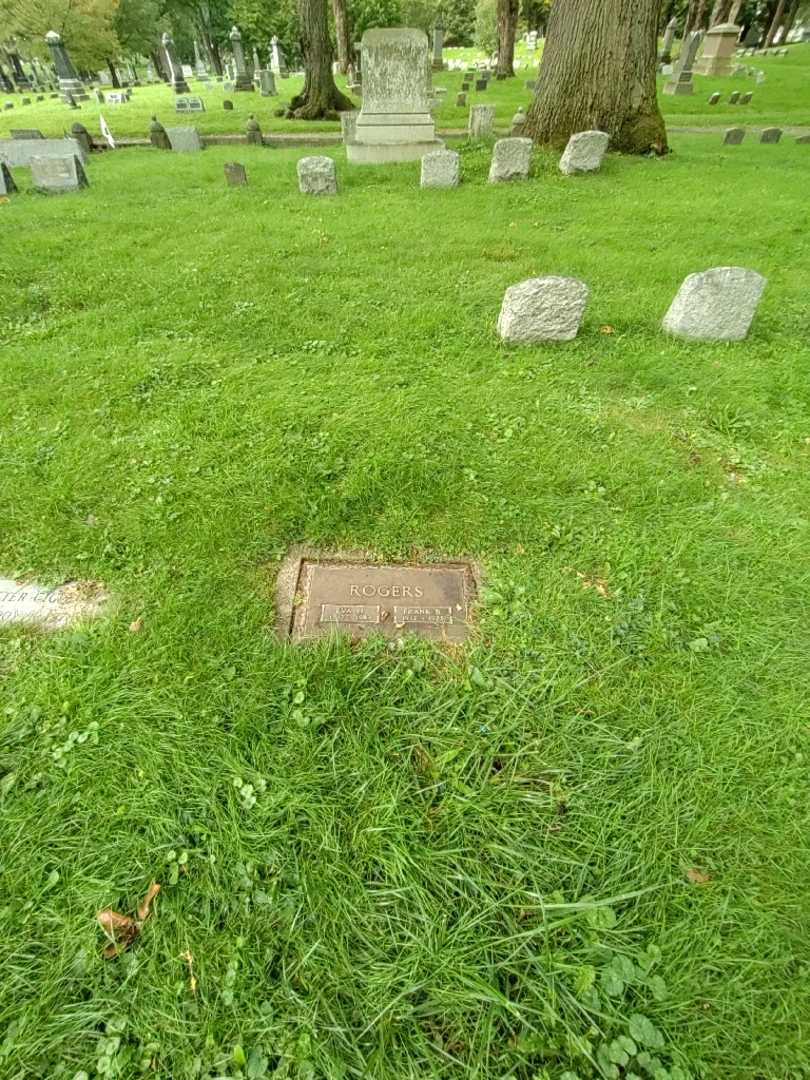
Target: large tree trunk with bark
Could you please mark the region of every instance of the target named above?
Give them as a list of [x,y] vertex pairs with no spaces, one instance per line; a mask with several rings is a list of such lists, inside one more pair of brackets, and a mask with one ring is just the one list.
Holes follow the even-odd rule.
[[519,0],[497,0],[498,46],[496,75],[508,77],[514,77],[514,58],[515,40],[519,10]]
[[112,87],[118,89],[120,88],[120,84],[114,63],[112,59],[107,59],[107,66],[110,74]]
[[779,0],[777,7],[767,33],[764,44],[765,48],[771,47],[776,34],[782,20],[785,7],[785,0]]
[[292,100],[286,114],[288,118],[309,120],[320,119],[336,119],[338,112],[355,109],[354,103],[339,91],[335,83],[332,71],[332,60],[333,56],[328,24],[327,0],[298,0],[298,11],[301,39],[301,47],[304,60],[305,82],[302,92]]
[[690,0],[686,16],[682,41],[686,41],[690,33],[700,29],[706,29],[706,0]]
[[537,85],[523,132],[536,142],[562,148],[572,134],[595,128],[609,134],[611,148],[628,153],[667,153],[666,128],[656,98],[656,69],[657,35],[660,0],[554,0]]
[[332,0],[332,4],[335,27],[339,70],[341,74],[346,75],[352,55],[351,41],[349,23],[346,5],[346,0]]

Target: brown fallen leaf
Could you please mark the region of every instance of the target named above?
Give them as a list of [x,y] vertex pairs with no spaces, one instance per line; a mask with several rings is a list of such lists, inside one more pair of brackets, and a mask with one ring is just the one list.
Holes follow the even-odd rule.
[[576,576],[580,579],[583,589],[594,589],[601,596],[606,599],[610,599],[611,595],[607,583],[604,579],[597,577],[590,577],[581,572],[576,572]]
[[149,916],[152,902],[162,886],[153,881],[138,907],[136,917],[124,915],[111,909],[105,909],[97,913],[96,919],[109,940],[103,954],[106,959],[114,958],[127,949],[140,934],[143,924]]
[[197,980],[194,974],[193,967],[193,957],[191,951],[187,950],[181,954],[181,958],[185,960],[188,966],[189,972],[189,984],[190,990],[193,995],[196,995],[197,984]]
[[129,626],[129,631],[132,633],[138,633],[142,630],[144,625],[144,621],[143,617],[137,617]]
[[686,870],[686,877],[691,883],[699,885],[705,885],[711,881],[710,875],[694,867]]
[[600,333],[607,335],[611,335],[615,333],[615,330],[613,326],[608,324],[600,326]]

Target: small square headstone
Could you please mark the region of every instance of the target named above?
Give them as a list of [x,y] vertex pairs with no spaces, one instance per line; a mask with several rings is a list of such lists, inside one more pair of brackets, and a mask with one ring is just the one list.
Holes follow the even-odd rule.
[[486,91],[488,84],[488,80],[484,79],[477,79],[475,85],[476,91]]
[[729,104],[737,104],[739,100],[740,96],[740,90],[736,90],[731,93],[729,100]]
[[458,186],[460,157],[457,152],[446,149],[442,149],[426,154],[421,161],[421,170],[420,187],[425,188],[449,188]]
[[712,106],[716,105],[720,102],[721,94],[718,92],[714,92],[708,100],[708,104]]
[[750,91],[743,94],[739,100],[739,104],[743,106],[748,104],[751,102],[753,94]]
[[226,181],[229,186],[242,186],[247,184],[246,168],[241,164],[236,162],[227,162],[224,166],[224,170]]
[[192,126],[167,127],[166,130],[172,151],[179,152],[196,152],[202,150],[203,146],[196,128]]
[[663,320],[663,330],[675,336],[686,339],[706,341],[735,341],[745,339],[767,280],[754,270],[738,267],[716,267],[705,271],[688,275],[684,280]]
[[315,195],[337,195],[337,189],[335,160],[325,155],[313,155],[300,158],[297,164],[297,172],[300,193]]
[[737,127],[733,127],[726,130],[723,141],[723,145],[738,145],[743,142],[745,134],[745,129]]
[[763,129],[760,136],[760,143],[768,143],[766,144],[777,143],[780,141],[782,134],[782,130],[776,127],[772,127],[770,128]]
[[795,140],[796,144],[803,145],[810,145],[810,134],[798,136]]
[[39,191],[50,194],[74,191],[89,185],[81,162],[78,157],[72,155],[65,157],[33,157],[30,164],[33,183],[35,188]]
[[495,183],[528,178],[533,144],[531,139],[520,137],[510,137],[496,141],[493,150],[488,178],[490,183]]
[[223,107],[225,111],[233,111],[234,105],[232,101],[226,98],[223,102]]
[[205,112],[205,106],[203,100],[197,96],[178,96],[175,100],[175,112],[191,112],[200,113]]

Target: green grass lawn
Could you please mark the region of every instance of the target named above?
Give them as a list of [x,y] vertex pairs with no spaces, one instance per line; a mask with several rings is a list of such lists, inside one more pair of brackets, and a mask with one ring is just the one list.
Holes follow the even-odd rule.
[[[165,125],[192,123],[203,133],[243,133],[248,116],[255,113],[263,131],[293,134],[340,130],[340,124],[332,121],[299,122],[273,116],[273,112],[300,90],[304,80],[296,76],[276,80],[280,96],[265,99],[257,93],[225,93],[221,84],[211,83],[207,89],[192,80],[191,92],[203,98],[207,112],[188,116],[174,113],[175,93],[166,85],[135,87],[132,100],[126,105],[98,105],[94,99],[84,102],[78,111],[68,109],[59,99],[19,106],[20,95],[8,99],[18,102],[14,110],[0,112],[0,137],[7,137],[12,128],[38,127],[48,136],[59,136],[77,119],[99,138],[98,115],[101,111],[115,136],[146,138],[153,112]],[[660,96],[660,104],[669,124],[688,126],[772,125],[810,127],[810,47],[793,46],[788,57],[743,57],[741,62],[766,72],[766,82],[758,86],[752,78],[722,78],[694,77],[695,93],[687,97]],[[493,80],[485,92],[468,92],[466,106],[460,107],[454,103],[464,75],[459,70],[433,74],[434,86],[444,86],[449,90],[434,112],[438,128],[466,128],[470,104],[489,103],[496,105],[496,124],[507,128],[518,107],[528,105],[533,94],[524,85],[537,71],[520,68],[515,79],[499,83]],[[753,90],[752,104],[741,108],[727,104],[733,90]],[[723,93],[723,101],[716,107],[708,106],[708,98],[715,90]],[[539,62],[540,50],[534,55],[519,49],[521,58]],[[234,103],[234,110],[226,112],[222,103],[226,97]],[[448,50],[448,56],[472,53],[476,50]],[[669,80],[661,75],[659,89]],[[345,92],[345,80],[337,79]]]
[[[50,198],[23,192],[0,205],[0,462],[0,574],[102,581],[115,598],[109,618],[49,637],[5,628],[0,636],[0,1078],[90,1077],[555,1080],[628,1077],[798,1079],[810,1070],[810,857],[808,676],[810,576],[810,345],[807,334],[808,148],[789,143],[724,148],[700,136],[677,136],[667,160],[608,158],[599,176],[561,178],[554,157],[538,154],[530,183],[489,187],[487,147],[463,145],[463,185],[455,191],[419,191],[417,165],[351,169],[337,150],[341,195],[317,202],[296,193],[296,152],[244,147],[181,156],[136,149],[92,158],[86,192]],[[487,582],[473,643],[450,653],[416,642],[290,648],[272,635],[274,573],[289,546],[303,542],[397,559],[475,557]],[[748,341],[695,346],[663,337],[657,325],[685,274],[724,263],[754,267],[770,280]],[[512,349],[493,332],[505,287],[539,273],[575,274],[592,288],[581,336],[569,345]],[[141,936],[121,958],[105,961],[97,910],[132,911],[153,879],[164,886]],[[248,166],[249,187],[226,189],[222,163],[236,155]]]

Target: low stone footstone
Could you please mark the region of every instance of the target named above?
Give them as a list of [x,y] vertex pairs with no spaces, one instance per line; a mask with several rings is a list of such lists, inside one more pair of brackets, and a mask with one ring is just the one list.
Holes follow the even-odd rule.
[[458,153],[451,150],[445,149],[429,153],[422,158],[420,186],[424,188],[446,188],[455,187],[459,184],[460,158]]
[[536,343],[548,341],[566,341],[575,338],[580,327],[588,297],[588,287],[576,278],[557,276],[545,276],[526,280],[510,287],[505,292],[498,322],[498,333],[503,340],[518,343]]
[[495,183],[528,178],[533,143],[530,139],[517,137],[501,139],[494,144],[489,173],[489,183]]
[[739,101],[739,105],[746,105],[750,103],[752,99],[753,94],[749,91],[742,95]]
[[609,137],[607,133],[595,130],[576,133],[571,136],[559,162],[559,168],[562,173],[568,175],[579,172],[591,172],[599,170],[608,147]]
[[72,582],[57,588],[46,588],[36,584],[20,582],[10,579],[0,578],[0,627],[14,625],[36,626],[44,630],[58,630],[84,619],[91,619],[101,614],[108,598],[99,584],[94,582]]
[[297,168],[299,191],[304,194],[319,195],[337,195],[336,170],[334,159],[326,156],[316,155],[302,158],[298,161]]
[[466,107],[466,92],[459,92],[456,96],[456,107]]
[[487,138],[492,134],[495,117],[495,106],[491,105],[473,105],[470,110],[468,125],[469,134],[471,138]]
[[359,114],[358,109],[340,112],[342,139],[344,145],[354,141],[355,137],[357,121]]
[[236,162],[227,162],[224,166],[224,173],[228,186],[242,186],[247,184],[246,168],[241,164]]
[[172,151],[185,153],[192,152],[196,152],[202,150],[202,143],[196,128],[192,126],[179,126],[166,128],[166,133],[168,137]]
[[0,196],[5,196],[17,192],[17,186],[7,165],[0,163]]
[[663,328],[667,333],[686,339],[706,341],[743,340],[747,334],[767,280],[755,271],[739,267],[716,267],[686,277],[663,320]]
[[737,104],[740,98],[740,90],[736,90],[732,92],[729,98],[729,104]]
[[477,79],[475,83],[475,90],[481,92],[486,90],[488,85],[488,80],[482,79]]
[[259,124],[254,115],[250,114],[246,127],[246,135],[248,144],[263,146],[263,139]]
[[795,140],[796,144],[805,145],[810,145],[810,135],[800,135]]
[[721,94],[718,92],[714,92],[708,100],[708,104],[712,106],[716,105],[720,102]]
[[33,157],[30,164],[33,183],[36,190],[48,194],[55,194],[76,191],[89,185],[81,162],[78,157],[72,155],[63,158],[49,157]]
[[149,137],[151,145],[158,149],[165,150],[171,150],[171,145],[165,129],[154,114],[152,118],[149,131]]
[[760,143],[768,143],[766,144],[777,143],[780,141],[782,134],[782,130],[775,127],[763,129],[760,136]]
[[737,127],[726,129],[723,142],[724,145],[739,145],[743,141],[745,134],[745,129]]
[[232,101],[226,98],[223,102],[223,109],[226,111],[233,111],[234,106]]

